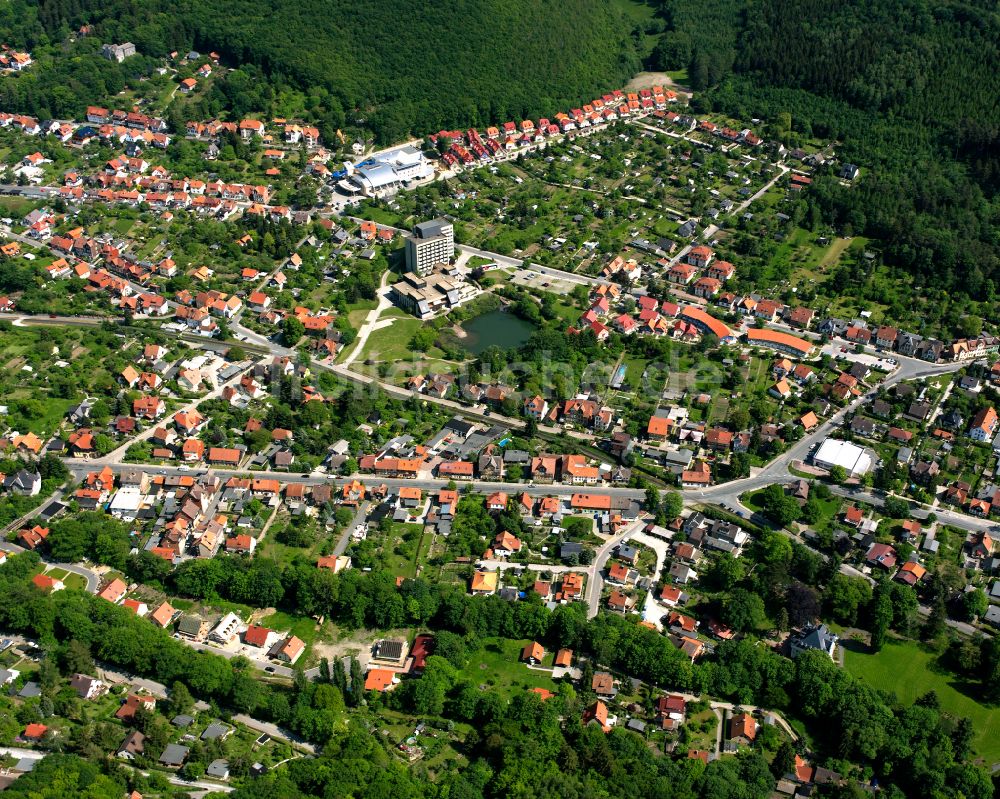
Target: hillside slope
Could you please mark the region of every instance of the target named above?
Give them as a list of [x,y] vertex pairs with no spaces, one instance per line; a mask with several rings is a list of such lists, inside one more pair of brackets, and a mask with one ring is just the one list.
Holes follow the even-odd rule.
[[843,189],[836,180],[819,181],[809,199],[821,207],[823,218],[880,240],[888,263],[905,268],[921,288],[966,295],[993,303],[1000,274],[1000,240],[997,236],[1000,178],[1000,15],[994,0],[755,0],[660,0],[659,10],[667,27],[653,55],[659,69],[687,68],[694,88],[702,90],[699,102],[742,118],[759,117],[770,123],[768,134],[791,143],[817,138],[840,140],[839,156],[867,168],[866,179],[854,190]]
[[104,41],[133,40],[144,54],[159,55],[187,47],[218,51],[229,64],[254,63],[271,74],[284,76],[303,87],[323,86],[338,97],[348,112],[366,120],[385,141],[446,126],[482,124],[489,120],[553,113],[568,103],[579,103],[597,90],[621,86],[639,67],[630,26],[609,0],[280,0],[111,0],[40,0],[39,15],[48,32],[89,22]]

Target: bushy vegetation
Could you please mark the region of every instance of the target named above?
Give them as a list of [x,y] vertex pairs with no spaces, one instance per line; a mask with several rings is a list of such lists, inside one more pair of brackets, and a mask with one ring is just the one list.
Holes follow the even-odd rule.
[[693,88],[707,91],[699,102],[743,119],[758,117],[770,123],[767,133],[790,143],[839,139],[838,156],[868,169],[862,182],[849,190],[821,169],[809,198],[840,231],[879,238],[888,264],[912,273],[919,288],[961,292],[977,299],[993,301],[1000,256],[993,231],[997,212],[995,191],[1000,181],[1000,158],[997,150],[1000,110],[995,101],[995,77],[1000,69],[1000,20],[995,5],[984,0],[956,3],[939,0],[893,0],[889,2],[810,0],[770,0],[750,6],[743,0],[721,0],[711,3],[664,0],[661,9],[669,24],[653,57],[662,68],[687,68]]
[[[545,703],[533,694],[482,691],[460,674],[471,652],[488,636],[539,640],[549,648],[569,646],[614,669],[671,689],[703,691],[739,702],[777,707],[805,721],[830,765],[846,772],[851,762],[891,780],[882,785],[891,797],[911,795],[989,799],[993,791],[986,771],[968,762],[973,731],[968,722],[944,714],[932,693],[907,706],[857,680],[817,651],[802,655],[794,663],[749,639],[720,644],[715,657],[696,667],[665,638],[628,618],[606,614],[588,622],[583,605],[562,606],[552,613],[536,602],[507,603],[496,597],[469,597],[462,591],[406,580],[399,591],[389,573],[323,575],[327,584],[316,596],[346,625],[396,626],[407,620],[438,630],[441,655],[429,657],[425,674],[386,698],[369,695],[369,712],[382,704],[441,723],[472,723],[462,748],[468,764],[449,769],[436,787],[422,773],[399,765],[349,710],[359,705],[360,669],[353,663],[349,682],[344,670],[321,664],[319,681],[298,680],[288,689],[256,681],[246,662],[195,652],[152,625],[105,601],[70,590],[47,596],[27,581],[37,559],[31,554],[13,557],[0,570],[0,586],[9,600],[0,610],[0,623],[6,629],[36,636],[60,663],[73,664],[93,658],[174,685],[176,681],[219,704],[273,720],[324,746],[320,758],[299,760],[265,781],[255,781],[235,795],[252,797],[348,795],[365,785],[372,795],[436,796],[447,785],[449,794],[470,797],[521,796],[545,796],[621,795],[629,779],[632,794],[653,797],[765,797],[774,789],[775,773],[760,748],[708,764],[658,756],[639,738],[619,728],[609,736],[575,721],[593,698],[589,688],[593,666],[585,664],[579,695],[567,685]],[[72,793],[89,784],[92,797],[111,795],[105,776],[121,785],[125,774],[91,769],[72,759],[57,759],[65,773],[58,783]],[[14,795],[49,796],[32,778],[26,778]],[[89,756],[85,733],[65,743],[67,751]],[[1000,650],[987,643],[982,654],[996,667]]]
[[[333,128],[364,119],[383,141],[397,140],[411,133],[487,122],[499,118],[556,113],[560,106],[579,103],[589,94],[621,85],[639,67],[630,27],[610,0],[492,0],[478,3],[381,1],[356,3],[339,0],[289,0],[273,3],[227,0],[223,2],[114,2],[42,0],[38,6],[45,34],[52,36],[88,22],[102,41],[135,41],[140,53],[158,57],[192,47],[219,52],[227,64],[255,64],[304,88],[325,90],[328,121]],[[248,81],[245,87],[252,96],[267,89]]]

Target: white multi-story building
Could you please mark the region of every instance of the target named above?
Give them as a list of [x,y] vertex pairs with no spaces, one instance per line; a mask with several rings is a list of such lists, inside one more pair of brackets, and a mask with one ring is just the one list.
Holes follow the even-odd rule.
[[444,218],[416,224],[412,236],[406,240],[406,266],[409,271],[421,276],[429,275],[436,264],[450,262],[455,254],[453,225]]

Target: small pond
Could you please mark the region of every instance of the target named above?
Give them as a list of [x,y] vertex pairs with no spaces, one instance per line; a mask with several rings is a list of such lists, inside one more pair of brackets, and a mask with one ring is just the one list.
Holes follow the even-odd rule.
[[461,325],[467,335],[461,341],[462,346],[474,355],[478,355],[491,346],[497,346],[503,349],[514,349],[525,343],[536,330],[536,326],[512,313],[501,310],[495,310],[468,320]]

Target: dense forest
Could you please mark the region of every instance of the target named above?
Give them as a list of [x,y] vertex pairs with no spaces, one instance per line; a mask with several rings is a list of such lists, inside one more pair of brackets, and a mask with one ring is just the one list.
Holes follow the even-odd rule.
[[770,136],[792,144],[817,139],[839,141],[838,156],[868,170],[860,185],[848,190],[833,178],[817,180],[815,197],[828,223],[879,239],[887,261],[913,274],[917,286],[965,293],[979,300],[993,301],[1000,268],[996,190],[1000,185],[1000,93],[995,82],[1000,71],[1000,16],[991,0],[847,0],[765,0],[751,5],[745,0],[662,0],[658,7],[667,27],[650,59],[656,68],[687,70],[700,107],[723,111],[741,119],[762,118]]
[[596,91],[622,85],[639,67],[633,32],[610,0],[501,0],[432,2],[319,0],[224,0],[212,3],[195,0],[40,0],[37,7],[38,27],[20,24],[15,43],[29,45],[47,38],[57,42],[87,22],[102,41],[133,41],[144,56],[160,56],[192,48],[217,51],[228,65],[257,64],[271,77],[309,88],[323,88],[335,95],[352,123],[364,121],[385,142],[443,127],[482,124],[493,119],[549,114]]
[[[88,102],[103,102],[129,82],[152,72],[156,57],[193,48],[218,51],[229,66],[242,65],[197,102],[204,112],[267,112],[284,84],[308,91],[311,112],[326,136],[343,126],[364,125],[386,143],[436,130],[553,113],[603,89],[620,86],[640,67],[639,45],[655,41],[646,67],[686,71],[700,110],[721,110],[739,119],[762,118],[765,135],[789,144],[818,140],[836,140],[838,157],[862,165],[865,180],[852,190],[821,174],[814,191],[823,219],[841,232],[878,238],[887,261],[914,276],[915,287],[957,292],[992,303],[1000,270],[996,191],[1000,183],[1000,15],[992,0],[759,0],[750,10],[749,0],[648,0],[657,16],[638,27],[609,0],[524,0],[409,4],[399,0],[350,3],[345,0],[222,0],[213,4],[197,0],[14,0],[0,11],[8,43],[43,53],[42,67],[15,78],[0,78],[0,108],[48,116],[77,116]],[[134,40],[142,55],[119,65],[99,58],[99,41]],[[95,35],[72,43],[70,34],[88,22]]]

